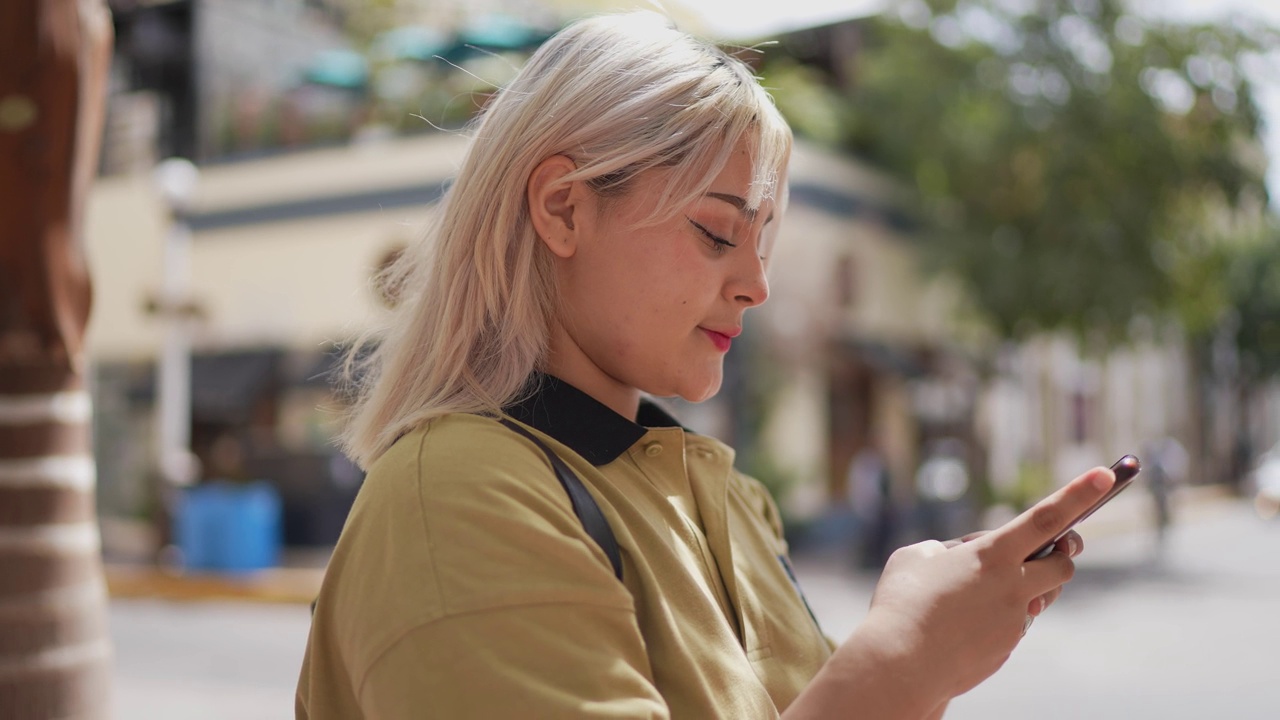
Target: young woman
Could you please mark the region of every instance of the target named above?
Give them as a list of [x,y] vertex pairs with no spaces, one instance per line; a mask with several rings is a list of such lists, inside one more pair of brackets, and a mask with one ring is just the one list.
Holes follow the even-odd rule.
[[[721,384],[723,360],[749,309],[767,300],[766,262],[784,210],[790,131],[742,63],[671,28],[657,15],[642,13],[582,20],[549,40],[489,106],[425,243],[405,254],[398,277],[399,313],[377,348],[345,439],[347,450],[369,473],[330,563],[316,608],[297,693],[298,718],[827,718],[920,719],[940,716],[949,700],[995,672],[1070,575],[1081,538],[1072,532],[1044,560],[1024,560],[1113,482],[1105,468],[1089,473],[1009,525],[965,542],[928,542],[898,550],[887,566],[866,619],[852,636],[837,646],[822,635],[790,576],[777,510],[760,484],[734,471],[732,449],[685,429],[645,397],[709,398]],[[590,508],[599,508],[611,540],[603,540]],[[589,495],[571,499],[574,482]]]

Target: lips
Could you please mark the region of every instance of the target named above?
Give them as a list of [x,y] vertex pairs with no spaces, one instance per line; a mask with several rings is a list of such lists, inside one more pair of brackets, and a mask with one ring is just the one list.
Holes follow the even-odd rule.
[[726,352],[730,349],[732,342],[732,338],[737,336],[741,332],[741,328],[728,329],[719,331],[706,328],[700,328],[710,339],[717,349],[721,352]]

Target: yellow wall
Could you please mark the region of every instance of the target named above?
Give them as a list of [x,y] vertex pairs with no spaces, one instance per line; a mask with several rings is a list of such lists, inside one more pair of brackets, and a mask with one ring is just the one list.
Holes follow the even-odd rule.
[[[378,320],[383,309],[370,288],[370,277],[387,250],[416,236],[429,211],[424,205],[223,228],[196,233],[191,250],[191,296],[207,314],[194,333],[195,348],[213,350],[266,344],[301,349],[314,349],[326,340],[346,340]],[[156,197],[149,176],[124,176],[99,180],[91,197],[87,219],[87,252],[97,295],[88,336],[90,354],[98,360],[137,360],[155,357],[161,336],[161,322],[144,311],[144,304],[160,287],[165,209]],[[278,203],[437,183],[452,175],[464,148],[460,137],[444,134],[380,145],[359,146],[202,168],[196,213],[251,208]]]

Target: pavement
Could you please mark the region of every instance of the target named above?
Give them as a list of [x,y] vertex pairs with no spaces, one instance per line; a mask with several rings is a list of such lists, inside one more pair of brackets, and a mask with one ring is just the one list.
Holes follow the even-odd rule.
[[[244,601],[248,602],[309,604],[318,594],[323,578],[326,553],[322,551],[286,553],[281,567],[243,573],[185,572],[177,569],[133,563],[108,563],[105,568],[110,597],[124,599],[153,599],[175,601]],[[1081,526],[1080,531],[1087,539],[1112,536],[1150,527],[1150,498],[1144,492],[1129,492],[1120,495]],[[1175,515],[1179,521],[1213,511],[1232,498],[1221,485],[1181,487],[1175,495]],[[795,558],[797,564],[821,565],[831,559],[831,553],[819,551]]]

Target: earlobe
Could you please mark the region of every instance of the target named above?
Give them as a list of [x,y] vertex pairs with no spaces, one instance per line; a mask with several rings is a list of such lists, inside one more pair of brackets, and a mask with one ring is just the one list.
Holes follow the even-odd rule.
[[534,169],[530,176],[527,189],[527,197],[531,220],[537,236],[556,256],[563,258],[571,257],[576,250],[577,237],[574,216],[576,208],[575,193],[580,184],[574,181],[566,182],[562,178],[576,170],[576,165],[569,157],[556,155],[545,159]]

